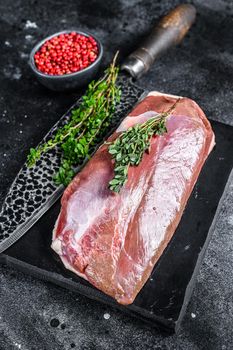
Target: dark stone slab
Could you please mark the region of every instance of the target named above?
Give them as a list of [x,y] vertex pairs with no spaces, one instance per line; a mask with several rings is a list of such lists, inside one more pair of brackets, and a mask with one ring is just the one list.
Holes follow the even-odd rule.
[[212,122],[216,140],[216,147],[209,157],[199,177],[185,210],[180,223],[170,243],[155,267],[151,276],[137,297],[134,303],[126,307],[118,304],[111,298],[96,289],[86,281],[65,269],[59,258],[51,249],[51,233],[60,210],[60,200],[17,242],[0,255],[0,259],[8,265],[18,268],[24,272],[51,282],[96,300],[118,308],[122,311],[139,318],[162,331],[173,332],[177,331],[183,316],[192,291],[194,282],[205,252],[208,243],[214,230],[217,216],[216,209],[225,189],[225,197],[228,190],[227,181],[233,165],[233,127],[216,122]]

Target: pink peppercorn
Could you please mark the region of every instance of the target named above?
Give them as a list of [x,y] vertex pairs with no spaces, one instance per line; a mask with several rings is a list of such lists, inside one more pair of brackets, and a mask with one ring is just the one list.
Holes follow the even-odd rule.
[[46,74],[53,75],[61,75],[73,73],[83,69],[87,67],[95,61],[98,55],[98,50],[97,43],[93,37],[89,36],[82,35],[75,32],[70,32],[72,33],[61,34],[45,42],[35,54],[34,59],[37,69],[42,72]]

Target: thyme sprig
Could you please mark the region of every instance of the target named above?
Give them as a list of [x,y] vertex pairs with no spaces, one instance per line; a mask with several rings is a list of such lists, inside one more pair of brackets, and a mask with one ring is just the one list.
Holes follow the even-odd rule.
[[128,176],[128,171],[130,166],[135,166],[139,165],[145,152],[150,150],[150,146],[152,137],[156,135],[161,135],[167,132],[166,125],[166,119],[169,117],[176,107],[176,106],[179,101],[179,98],[168,110],[157,115],[151,118],[145,122],[141,124],[137,124],[123,132],[120,135],[114,142],[110,144],[108,150],[112,157],[115,162],[114,167],[114,178],[109,182],[109,186],[110,190],[118,193],[122,187],[127,182]]
[[90,157],[90,153],[97,142],[99,138],[108,127],[112,116],[117,104],[120,100],[121,92],[120,88],[115,84],[118,76],[119,68],[116,64],[117,52],[110,66],[106,70],[103,78],[97,81],[92,81],[89,85],[81,104],[78,108],[72,110],[69,122],[59,129],[53,138],[49,139],[46,143],[40,145],[36,148],[31,148],[27,159],[27,163],[29,167],[33,166],[40,158],[42,154],[57,146],[61,147],[62,153],[61,165],[54,179],[57,184],[62,184],[66,185],[70,182],[74,175],[74,167],[82,163],[88,157]]

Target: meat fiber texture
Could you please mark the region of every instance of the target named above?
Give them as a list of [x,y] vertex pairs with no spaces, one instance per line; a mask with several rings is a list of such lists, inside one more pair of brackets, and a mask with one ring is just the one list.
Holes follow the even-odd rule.
[[[66,268],[89,281],[94,286],[117,300],[120,304],[131,304],[146,282],[158,260],[171,239],[178,225],[189,197],[203,165],[214,144],[214,135],[206,116],[197,104],[189,98],[181,98],[174,111],[167,121],[167,133],[161,136],[156,136],[152,139],[150,153],[145,153],[139,166],[129,167],[128,180],[118,195],[108,189],[108,184],[114,175],[114,164],[108,151],[108,145],[103,144],[83,169],[73,180],[64,192],[61,202],[61,210],[54,229],[52,247],[60,256]],[[122,122],[120,126],[108,141],[115,139],[119,133],[137,123],[141,123],[172,106],[178,97],[151,91]]]

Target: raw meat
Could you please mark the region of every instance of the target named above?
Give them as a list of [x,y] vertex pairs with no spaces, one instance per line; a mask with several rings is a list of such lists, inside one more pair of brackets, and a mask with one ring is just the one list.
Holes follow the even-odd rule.
[[[101,146],[92,158],[66,189],[61,201],[61,210],[54,230],[52,247],[60,256],[65,266],[78,275],[86,279],[96,287],[117,300],[120,304],[128,304],[132,303],[152,272],[153,268],[172,237],[180,220],[186,204],[203,165],[214,144],[214,135],[208,121],[203,112],[195,102],[187,98],[182,98],[178,104],[173,114],[167,121],[168,133],[153,138],[150,153],[144,155],[142,161],[138,167],[130,167],[128,181],[118,194],[111,192],[108,188],[108,183],[113,177],[114,164],[105,144]],[[160,112],[167,110],[175,101],[178,97],[152,92],[126,117],[118,129],[109,139],[114,140],[118,133],[136,123],[140,123]]]

